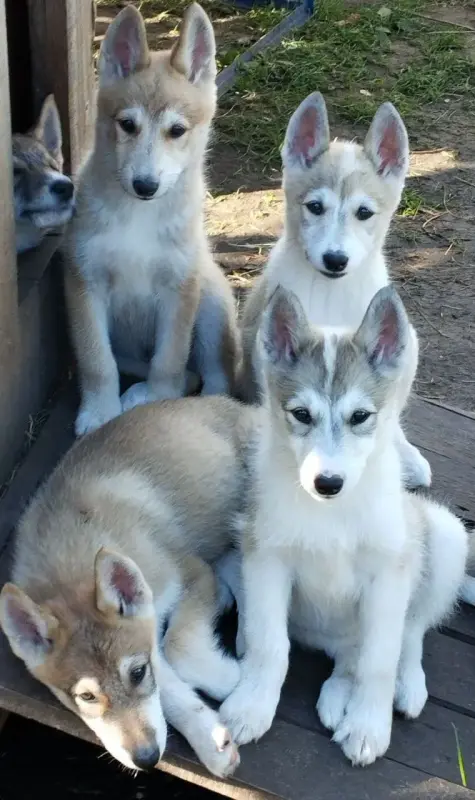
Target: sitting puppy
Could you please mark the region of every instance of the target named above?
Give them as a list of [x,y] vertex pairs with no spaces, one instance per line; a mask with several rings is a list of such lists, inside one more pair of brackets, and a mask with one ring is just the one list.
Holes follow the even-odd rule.
[[66,224],[71,218],[74,208],[74,186],[70,178],[62,174],[63,163],[61,125],[57,108],[53,95],[49,95],[45,100],[38,120],[34,128],[25,134],[14,134],[12,141],[12,151],[16,240],[16,253],[21,253],[38,246],[46,235]]

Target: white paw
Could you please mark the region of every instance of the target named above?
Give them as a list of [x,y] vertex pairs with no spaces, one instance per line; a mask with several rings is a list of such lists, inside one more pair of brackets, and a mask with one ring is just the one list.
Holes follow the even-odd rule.
[[184,393],[180,388],[165,382],[153,388],[148,382],[140,382],[133,385],[126,390],[121,397],[122,410],[126,411],[138,406],[148,404],[157,401],[176,399],[182,397]]
[[415,719],[420,715],[427,701],[428,695],[424,670],[419,663],[411,669],[405,668],[397,679],[394,702],[394,706],[398,712],[410,719]]
[[334,732],[342,721],[344,716],[346,707],[350,698],[353,687],[353,683],[349,678],[340,676],[333,675],[323,684],[316,707],[317,712],[321,722],[328,729]]
[[392,706],[388,709],[385,705],[374,701],[363,704],[355,697],[355,702],[350,699],[343,719],[336,729],[332,740],[340,744],[344,753],[354,766],[365,766],[371,764],[379,757],[383,756],[389,747],[392,727]]
[[229,729],[234,740],[240,745],[260,739],[271,727],[275,714],[279,698],[279,694],[275,697],[271,696],[266,685],[262,686],[250,681],[243,680],[223,704],[220,709],[220,717],[224,725]]
[[408,442],[406,442],[402,456],[403,464],[403,471],[407,488],[419,488],[421,487],[430,488],[432,480],[432,474],[430,465],[426,458],[419,452],[419,450]]
[[211,773],[221,778],[229,777],[233,773],[240,763],[240,759],[238,749],[236,745],[233,741],[228,730],[220,724],[217,724],[212,731],[210,737],[206,736],[200,737],[199,745],[196,746],[196,752],[201,761]]
[[147,404],[153,401],[154,398],[150,395],[149,386],[147,382],[140,382],[133,385],[122,394],[121,399],[121,405],[124,412],[137,406]]
[[115,401],[109,400],[103,401],[99,395],[97,398],[91,398],[82,403],[75,423],[75,432],[77,437],[80,437],[95,430],[121,414],[122,409],[119,397]]

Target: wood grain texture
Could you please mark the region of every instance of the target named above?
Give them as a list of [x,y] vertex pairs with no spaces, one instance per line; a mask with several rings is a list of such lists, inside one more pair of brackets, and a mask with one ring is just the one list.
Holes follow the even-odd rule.
[[7,39],[5,1],[0,0],[0,105],[2,112],[0,119],[0,308],[0,371],[2,384],[0,394],[0,419],[4,421],[0,428],[0,456],[14,446],[13,433],[9,425],[5,424],[15,407],[18,394],[18,382],[20,370],[20,334],[17,289],[16,256],[14,237],[13,198],[11,156],[11,123],[9,89],[9,71],[7,53]]
[[92,56],[92,0],[29,0],[29,23],[34,89],[34,100],[37,114],[47,93],[54,93],[60,114],[63,130],[63,150],[65,161],[65,171],[75,173],[90,139],[93,115],[93,92],[94,86]]

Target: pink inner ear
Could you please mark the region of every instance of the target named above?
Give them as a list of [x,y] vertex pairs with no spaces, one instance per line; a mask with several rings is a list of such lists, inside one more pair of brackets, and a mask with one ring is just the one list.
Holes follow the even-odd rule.
[[136,598],[138,592],[135,578],[123,564],[119,562],[114,562],[111,572],[111,584],[115,590],[127,605],[133,604]]
[[302,156],[307,164],[311,161],[310,154],[316,143],[316,133],[318,117],[316,108],[310,107],[302,113],[299,122],[298,129],[291,143],[291,154],[298,157]]
[[279,309],[274,318],[273,340],[274,346],[280,356],[293,357],[294,353],[292,345],[292,340],[290,326],[292,324],[288,314],[285,310]]
[[123,77],[127,77],[129,75],[132,68],[132,49],[127,39],[123,38],[116,41],[114,49],[114,55],[120,65]]
[[398,319],[395,307],[391,306],[385,311],[378,338],[378,353],[383,358],[390,358],[396,353],[398,342]]
[[209,50],[206,30],[200,22],[196,32],[192,51],[191,80],[194,80],[202,68],[206,63],[209,56]]
[[401,161],[401,143],[397,123],[394,121],[390,121],[385,128],[378,150],[378,154],[380,159],[380,164],[378,172],[382,174],[388,169],[393,169],[402,166]]
[[17,636],[35,646],[41,645],[44,640],[34,620],[27,610],[26,610],[13,599],[8,602],[8,611],[16,632]]

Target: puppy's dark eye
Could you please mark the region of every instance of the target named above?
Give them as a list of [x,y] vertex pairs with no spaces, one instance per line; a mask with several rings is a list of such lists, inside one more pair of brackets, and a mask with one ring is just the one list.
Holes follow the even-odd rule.
[[140,666],[134,667],[130,672],[130,680],[133,686],[138,686],[142,682],[145,676],[147,668],[146,664]]
[[89,692],[84,692],[79,695],[79,697],[83,702],[90,703],[95,701],[96,699],[93,693]]
[[360,409],[354,412],[350,418],[349,422],[351,426],[357,426],[362,424],[371,417],[371,412],[366,410]]
[[310,412],[306,409],[302,407],[298,408],[294,409],[293,408],[291,412],[294,418],[299,422],[305,425],[310,425],[312,422],[312,418]]
[[181,137],[185,134],[187,129],[186,129],[184,125],[177,123],[176,122],[169,130],[169,134],[171,138],[177,139]]
[[324,212],[324,207],[321,201],[312,201],[305,204],[307,208],[313,215],[318,216],[322,215]]
[[356,212],[356,216],[358,220],[363,221],[367,220],[373,216],[374,212],[365,206],[360,206]]
[[134,120],[130,118],[121,118],[123,119],[118,119],[118,123],[122,130],[126,133],[130,135],[137,133],[137,126]]
[[13,172],[14,179],[19,179],[22,175],[23,171],[22,169],[18,167],[14,167]]

